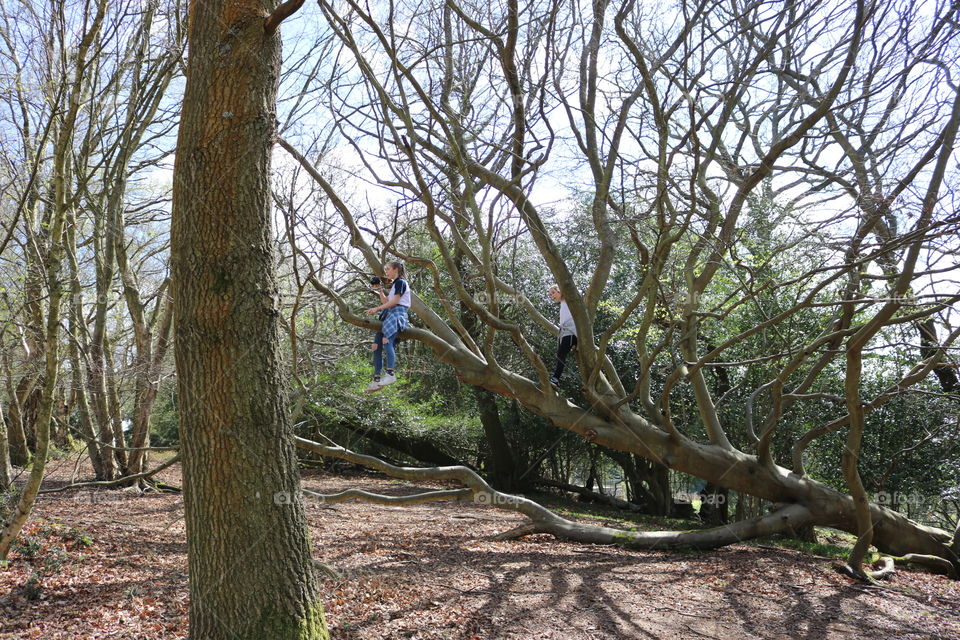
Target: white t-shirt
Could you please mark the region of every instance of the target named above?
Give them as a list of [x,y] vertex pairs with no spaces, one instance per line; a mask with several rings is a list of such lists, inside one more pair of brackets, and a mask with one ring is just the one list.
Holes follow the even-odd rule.
[[394,295],[400,295],[399,306],[411,307],[412,302],[411,291],[406,281],[402,278],[398,278],[394,281],[387,298],[388,300],[392,299]]
[[559,329],[559,338],[562,338],[567,335],[577,336],[577,332],[575,323],[566,301],[561,301],[560,304]]

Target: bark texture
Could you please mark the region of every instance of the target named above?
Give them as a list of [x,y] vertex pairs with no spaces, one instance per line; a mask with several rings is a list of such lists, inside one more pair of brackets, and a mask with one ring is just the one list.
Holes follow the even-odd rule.
[[279,306],[270,218],[270,151],[274,133],[276,88],[279,72],[279,36],[265,34],[264,23],[274,4],[257,0],[191,2],[188,71],[175,168],[172,237],[174,311],[191,603],[191,638],[209,640],[328,638],[314,574],[302,503],[296,499],[299,480],[282,382],[277,319]]
[[10,465],[6,420],[4,415],[2,406],[0,406],[0,492],[4,491],[11,485],[12,469]]

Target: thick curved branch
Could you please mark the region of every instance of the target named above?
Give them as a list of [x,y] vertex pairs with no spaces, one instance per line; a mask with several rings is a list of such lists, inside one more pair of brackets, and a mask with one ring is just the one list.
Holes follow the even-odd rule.
[[323,494],[303,489],[303,495],[324,503],[335,503],[355,499],[386,505],[409,505],[429,502],[451,500],[467,500],[473,498],[473,491],[469,489],[445,490],[432,491],[405,496],[393,496],[378,494],[357,489],[351,489],[332,494]]
[[516,537],[533,533],[548,533],[560,538],[599,544],[615,544],[636,549],[657,549],[678,548],[709,549],[731,544],[752,538],[793,531],[812,522],[811,511],[800,505],[787,505],[775,512],[755,519],[713,529],[693,531],[636,532],[574,522],[559,516],[535,502],[521,496],[507,494],[494,490],[475,472],[463,466],[424,468],[400,467],[392,465],[372,456],[358,454],[338,446],[329,446],[297,437],[297,446],[321,455],[338,458],[373,468],[394,477],[410,480],[456,480],[466,485],[466,489],[431,491],[408,496],[387,496],[354,489],[327,495],[304,491],[305,495],[321,499],[325,502],[338,502],[353,498],[384,504],[412,504],[449,499],[463,500],[472,499],[478,503],[521,513],[533,521],[507,532],[499,537]]
[[936,556],[921,554],[907,554],[907,555],[892,559],[896,561],[915,564],[939,573],[943,573],[954,579],[958,579],[958,574],[956,566],[946,559]]

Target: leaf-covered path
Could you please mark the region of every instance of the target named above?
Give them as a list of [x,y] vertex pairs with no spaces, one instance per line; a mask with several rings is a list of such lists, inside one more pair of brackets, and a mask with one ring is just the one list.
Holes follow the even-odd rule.
[[[911,638],[960,638],[960,584],[942,577],[902,571],[882,587],[864,587],[833,572],[829,560],[785,549],[735,546],[707,553],[636,552],[556,541],[547,536],[532,536],[519,541],[494,541],[490,537],[519,523],[520,519],[480,505],[437,503],[402,508],[353,503],[308,507],[316,558],[340,570],[341,578],[324,580],[328,621],[336,639],[532,639],[581,640],[616,638],[682,639],[693,638]],[[0,571],[0,638],[88,639],[119,638],[187,638],[187,577],[182,506],[178,495],[86,491],[44,495],[8,570]],[[374,477],[340,478],[315,473],[306,479],[306,487],[326,493],[357,485],[383,493],[413,493],[417,488]],[[271,540],[251,541],[250,553]],[[165,479],[177,483],[175,471]],[[243,555],[235,560],[242,571]]]

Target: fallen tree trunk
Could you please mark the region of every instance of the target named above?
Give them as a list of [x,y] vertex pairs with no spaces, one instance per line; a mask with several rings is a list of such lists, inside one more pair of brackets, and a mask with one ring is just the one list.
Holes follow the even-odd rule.
[[533,480],[532,484],[550,487],[577,494],[591,501],[605,504],[619,509],[636,512],[642,512],[645,510],[643,506],[609,495],[590,490],[584,487],[545,478],[538,478]]
[[341,420],[334,424],[374,443],[388,447],[398,452],[424,463],[447,466],[460,464],[460,461],[443,451],[427,438],[408,433],[400,434],[373,427],[361,425],[349,420]]
[[421,468],[399,467],[370,456],[355,453],[341,447],[329,446],[297,437],[297,446],[321,455],[349,461],[375,469],[393,477],[416,481],[455,480],[465,485],[465,489],[431,491],[407,496],[387,496],[354,489],[332,494],[321,494],[305,491],[306,496],[328,503],[356,499],[385,504],[417,504],[430,501],[449,500],[467,500],[521,513],[531,519],[529,523],[502,533],[497,537],[507,539],[537,533],[548,533],[561,538],[596,544],[617,544],[634,549],[664,549],[677,548],[710,549],[753,538],[791,531],[809,522],[812,514],[800,505],[787,505],[775,512],[755,519],[713,529],[690,531],[637,532],[571,521],[522,496],[507,494],[495,490],[474,471],[464,466]]
[[[321,455],[354,462],[398,478],[416,481],[455,480],[465,485],[466,490],[447,490],[400,497],[385,496],[354,490],[331,495],[306,493],[327,503],[355,498],[390,504],[411,504],[444,499],[469,500],[521,513],[531,519],[529,523],[503,533],[499,537],[506,539],[534,533],[548,533],[561,538],[600,544],[614,544],[637,549],[711,549],[755,538],[784,533],[793,536],[803,527],[814,524],[839,528],[855,528],[856,522],[852,519],[852,506],[844,503],[850,498],[805,478],[794,477],[786,487],[805,488],[805,493],[798,492],[798,497],[809,496],[821,507],[815,510],[799,502],[778,501],[783,505],[773,512],[751,519],[711,529],[691,531],[635,532],[574,522],[561,517],[525,497],[498,492],[471,469],[461,466],[423,468],[399,467],[370,456],[358,454],[338,446],[329,446],[297,437],[297,446]],[[898,554],[890,550],[907,546],[931,548],[935,553],[926,554],[924,565],[948,573],[947,566],[957,567],[956,555],[947,547],[952,537],[945,532],[913,522],[895,512],[872,505],[878,534],[874,539],[884,545],[880,550],[891,555],[909,556],[905,553]],[[828,506],[822,502],[825,496],[835,496]]]
[[[616,400],[598,396],[590,408],[576,405],[548,389],[544,390],[528,378],[503,369],[494,369],[471,352],[456,347],[431,331],[410,327],[405,333],[432,348],[439,359],[455,367],[458,378],[467,383],[480,386],[512,398],[559,426],[609,448],[633,453],[660,463],[673,470],[692,474],[716,485],[776,503],[800,505],[809,511],[812,525],[832,527],[858,535],[854,499],[804,475],[798,474],[772,462],[721,444],[706,444],[695,441],[674,430],[661,428],[626,406],[616,407]],[[871,503],[870,512],[873,523],[873,545],[883,553],[895,556],[913,554],[941,557],[960,571],[960,559],[952,545],[953,535],[941,529],[916,523],[895,511]],[[320,289],[337,303],[341,317],[354,324],[376,328],[371,322],[356,316],[336,294],[321,285]],[[420,317],[431,316],[431,311],[414,300]]]

